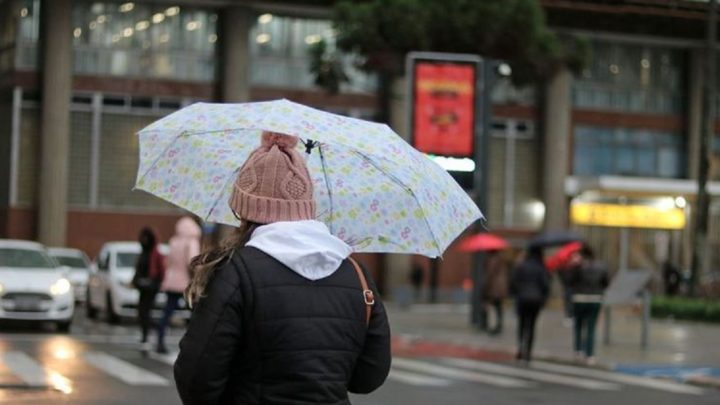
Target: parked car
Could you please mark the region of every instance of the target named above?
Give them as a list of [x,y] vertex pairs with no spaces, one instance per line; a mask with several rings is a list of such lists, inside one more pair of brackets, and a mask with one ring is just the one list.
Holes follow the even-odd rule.
[[[97,318],[100,312],[104,312],[106,319],[109,323],[118,323],[121,318],[137,317],[137,308],[139,297],[139,293],[131,284],[135,269],[135,265],[141,250],[140,244],[136,242],[108,242],[102,247],[88,281],[86,305],[87,316],[92,319]],[[161,316],[166,300],[165,294],[159,293],[156,298],[155,307],[152,312],[152,316],[157,318]],[[190,314],[183,303],[180,311],[176,312],[177,316],[187,319]],[[160,251],[163,255],[167,255],[169,249],[167,245],[161,244]]]
[[49,255],[61,265],[69,268],[69,279],[73,287],[76,302],[85,300],[86,296],[86,292],[89,275],[92,270],[92,263],[84,252],[78,249],[64,248],[48,248]]
[[10,240],[0,240],[0,319],[13,320],[25,320],[43,322],[50,321],[55,323],[60,331],[65,332],[69,331],[74,313],[74,295],[71,283],[67,277],[68,269],[60,266],[49,256],[45,247],[38,243],[28,241]]

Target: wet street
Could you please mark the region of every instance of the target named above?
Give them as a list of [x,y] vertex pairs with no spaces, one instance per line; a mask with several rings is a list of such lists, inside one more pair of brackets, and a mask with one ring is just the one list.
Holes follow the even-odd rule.
[[[44,404],[52,402],[79,404],[129,404],[133,403],[176,404],[180,402],[175,392],[171,366],[177,353],[162,355],[141,352],[138,342],[138,332],[132,322],[126,321],[119,325],[108,325],[101,321],[89,321],[79,314],[69,335],[55,333],[51,327],[41,328],[18,325],[4,325],[0,341],[0,403],[25,404]],[[572,403],[595,404],[675,404],[686,400],[696,404],[717,403],[717,392],[711,389],[591,369],[549,363],[537,362],[528,367],[509,362],[496,362],[445,357],[414,356],[394,356],[393,367],[387,383],[371,396],[353,396],[353,404],[370,405],[407,403],[416,404],[471,404],[475,403],[512,404],[541,403],[554,404]],[[170,346],[175,348],[182,332],[181,326],[176,326],[169,339]]]

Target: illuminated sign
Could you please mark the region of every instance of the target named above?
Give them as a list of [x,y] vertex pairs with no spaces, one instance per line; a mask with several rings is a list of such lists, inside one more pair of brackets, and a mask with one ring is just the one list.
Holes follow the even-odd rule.
[[414,66],[413,72],[412,131],[414,147],[423,152],[436,155],[459,157],[472,157],[474,148],[477,64],[464,62],[418,60]]
[[616,227],[663,229],[684,229],[686,224],[686,217],[683,209],[671,206],[647,205],[629,205],[605,203],[583,202],[572,202],[570,212],[571,219],[574,224],[599,226]]

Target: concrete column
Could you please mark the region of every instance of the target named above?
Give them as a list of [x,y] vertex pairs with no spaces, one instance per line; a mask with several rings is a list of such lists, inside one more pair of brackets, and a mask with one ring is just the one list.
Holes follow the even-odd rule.
[[[250,102],[250,69],[251,59],[249,54],[250,31],[254,21],[254,14],[248,8],[230,6],[222,9],[220,14],[219,43],[218,49],[220,65],[218,71],[220,82],[220,97],[222,102],[233,103]],[[219,224],[218,225],[211,240],[214,245],[227,238],[235,228],[230,226]]]
[[221,22],[220,53],[222,66],[220,66],[221,94],[222,102],[247,102],[250,98],[250,71],[249,38],[254,16],[250,10],[242,7],[227,7],[221,11]]
[[543,197],[546,207],[545,220],[544,225],[545,229],[560,229],[568,226],[568,206],[564,188],[564,185],[568,172],[570,138],[572,134],[571,119],[572,104],[571,99],[571,90],[572,76],[568,69],[563,69],[552,78],[545,89],[545,101],[543,163]]
[[692,179],[697,179],[698,175],[698,165],[700,141],[701,137],[702,113],[702,87],[704,79],[704,53],[700,50],[693,50],[691,53],[688,78],[689,82],[687,98],[688,102],[687,109],[687,134],[688,138],[687,163],[688,176]]
[[69,129],[72,70],[72,0],[44,0],[41,7],[42,29],[41,38],[42,96],[40,173],[38,211],[38,240],[46,245],[61,246],[65,244],[67,221],[67,201],[69,146]]

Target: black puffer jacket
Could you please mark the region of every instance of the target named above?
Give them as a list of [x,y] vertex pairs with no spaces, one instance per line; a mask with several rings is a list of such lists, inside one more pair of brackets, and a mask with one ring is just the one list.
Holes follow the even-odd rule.
[[540,257],[533,256],[528,258],[515,267],[513,271],[510,286],[511,293],[518,302],[525,302],[542,304],[546,301],[549,294],[549,277],[546,269]]
[[174,368],[178,390],[184,404],[349,404],[347,392],[368,393],[379,387],[388,375],[391,360],[389,323],[370,276],[366,277],[376,296],[369,327],[365,324],[366,310],[358,277],[351,263],[347,259],[331,276],[315,281],[305,279],[265,253],[252,247],[245,247],[235,251],[231,259],[218,269],[208,287],[206,297],[200,300],[193,312],[187,332],[180,342],[180,352]]

